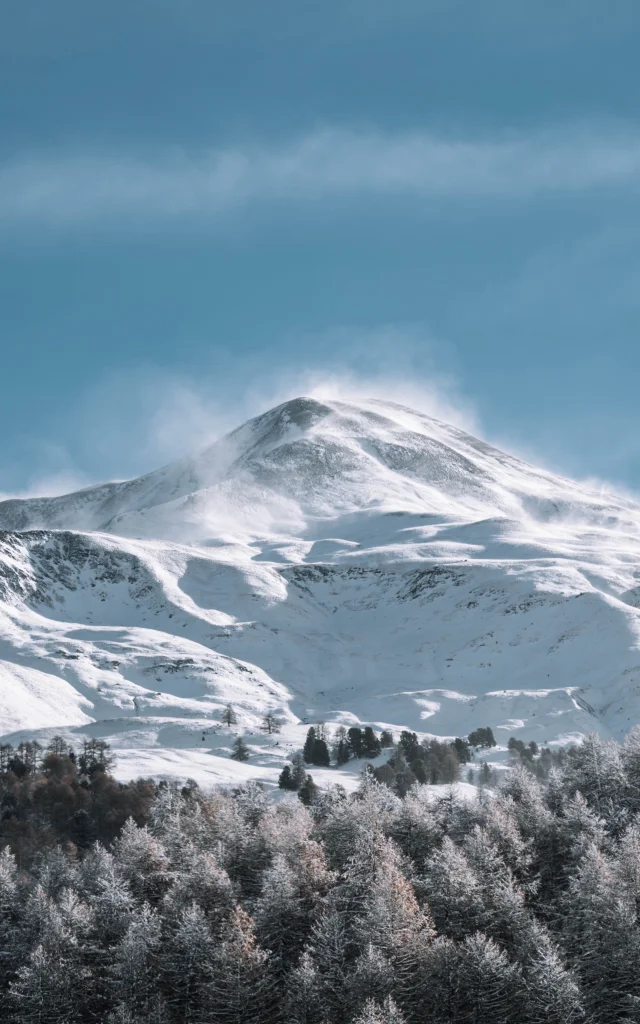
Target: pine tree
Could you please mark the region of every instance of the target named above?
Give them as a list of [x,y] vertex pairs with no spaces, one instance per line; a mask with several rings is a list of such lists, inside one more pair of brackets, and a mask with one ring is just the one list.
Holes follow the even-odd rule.
[[159,956],[161,944],[161,920],[148,903],[144,903],[134,914],[125,934],[113,951],[110,968],[114,981],[114,986],[119,998],[118,1002],[131,1014],[143,1020],[148,1019],[154,1006],[159,984]]
[[348,741],[350,749],[354,758],[359,758],[362,756],[363,746],[362,730],[358,727],[350,727],[348,730]]
[[279,776],[278,783],[279,788],[288,791],[295,791],[297,787],[292,776],[291,768],[289,765],[285,765]]
[[317,984],[323,1019],[328,1024],[342,1024],[344,1006],[347,998],[348,986],[348,939],[345,928],[344,915],[333,907],[328,907],[313,928],[308,950],[317,974]]
[[223,709],[221,713],[221,720],[223,724],[229,727],[238,723],[237,715],[232,705],[229,702]]
[[10,987],[10,1000],[13,1007],[12,1020],[17,1024],[59,1024],[63,1021],[71,1023],[81,1019],[80,1014],[82,1008],[74,998],[77,994],[75,987],[69,984],[69,965],[56,954],[46,950],[40,943],[31,953],[26,963],[18,970],[16,979]]
[[380,738],[381,748],[389,748],[394,746],[394,739],[393,734],[389,729],[384,729],[381,733]]
[[476,930],[482,918],[483,911],[482,894],[480,884],[465,855],[447,836],[441,847],[428,862],[424,876],[420,881],[420,893],[426,900],[433,916],[438,933],[459,940]]
[[314,765],[328,767],[330,764],[330,757],[328,747],[326,742],[324,739],[316,738],[313,744],[313,748],[311,752],[311,761]]
[[120,875],[124,878],[137,898],[151,900],[155,899],[165,891],[168,883],[167,873],[169,864],[163,845],[151,834],[147,827],[139,828],[130,817],[125,824],[119,837],[114,844],[114,851]]
[[369,999],[381,1002],[390,994],[394,986],[393,968],[389,959],[370,941],[354,962],[352,972],[349,973],[347,981],[347,999],[354,1012]]
[[529,918],[525,905],[525,895],[485,829],[476,826],[464,839],[463,848],[467,861],[479,884],[480,904],[476,918],[478,928],[507,948],[516,947],[520,932],[526,928]]
[[212,853],[206,851],[199,854],[197,859],[188,871],[180,874],[163,900],[163,917],[173,925],[179,922],[184,914],[194,903],[201,908],[214,935],[218,935],[223,928],[231,913],[235,903],[234,888],[228,873],[220,866]]
[[[115,765],[115,757],[106,741],[97,739],[92,739],[83,743],[83,749],[78,759],[78,768],[81,774],[92,776],[99,772],[109,773]],[[60,754],[65,752],[64,749],[52,751]]]
[[389,834],[396,843],[404,855],[413,861],[422,874],[426,860],[440,847],[443,836],[443,829],[435,814],[431,805],[423,799],[420,792],[414,794],[412,790],[401,802],[399,809],[389,826]]
[[380,741],[374,732],[371,726],[366,726],[364,730],[363,739],[363,754],[365,757],[374,758],[378,756],[381,752],[381,745]]
[[307,777],[307,773],[304,766],[303,756],[298,753],[292,756],[292,763],[291,776],[293,787],[295,790],[299,791],[305,782]]
[[640,809],[640,726],[636,725],[627,736],[620,750],[620,756],[627,783],[627,789],[626,800],[631,812],[636,814]]
[[19,881],[17,862],[7,846],[0,854],[0,991],[2,991],[20,962],[21,950],[14,937],[20,925],[23,914],[23,895]]
[[307,774],[304,782],[300,788],[299,793],[299,798],[305,806],[309,806],[313,803],[317,796],[318,788],[315,784],[311,775]]
[[273,979],[270,975],[268,954],[257,945],[254,933],[254,925],[250,916],[237,906],[231,916],[223,940],[216,950],[213,965],[213,973],[207,996],[207,1007],[205,1019],[212,1024],[270,1024],[273,1019],[275,998]]
[[307,910],[302,901],[297,871],[288,864],[283,854],[277,854],[270,868],[264,873],[262,891],[255,905],[255,918],[256,934],[261,946],[270,953],[271,974],[280,979],[298,959],[310,926]]
[[367,999],[364,1003],[363,1009],[354,1019],[353,1024],[405,1024],[405,1020],[402,1014],[392,999],[388,996],[381,1004],[372,999]]
[[592,847],[586,853],[564,899],[564,946],[581,982],[588,1014],[596,1024],[621,1018],[630,998],[640,998],[640,937],[637,927],[635,909],[625,897],[626,893],[618,885],[614,868],[602,852]]
[[491,940],[479,932],[464,940],[459,949],[459,955],[456,988],[453,994],[453,1019],[460,1024],[509,1024],[520,1018],[523,984],[520,969],[510,962],[508,956]]
[[612,830],[616,831],[621,821],[622,800],[627,789],[627,779],[625,769],[625,760],[621,754],[619,745],[612,741],[606,741],[595,733],[590,733],[583,741],[570,752],[564,772],[565,785],[569,793],[579,792],[586,800],[590,808],[607,821]]
[[635,819],[622,837],[618,846],[615,857],[611,865],[616,885],[620,887],[625,899],[634,910],[640,920],[640,822]]
[[14,753],[14,749],[12,745],[8,743],[0,743],[0,774],[3,774],[9,771],[9,765],[12,759]]
[[206,917],[202,909],[194,903],[182,912],[177,929],[171,938],[163,957],[164,977],[168,994],[168,1004],[177,1021],[202,1021],[208,999],[208,987],[212,980],[215,945]]
[[570,1024],[583,1020],[584,1014],[579,987],[573,975],[565,966],[559,953],[544,926],[534,920],[528,922],[528,927],[521,932],[513,948],[513,956],[520,964],[523,972],[524,986],[523,998],[524,1018],[527,1024]]
[[344,726],[339,726],[335,734],[334,740],[333,753],[336,763],[340,766],[347,763],[350,757],[350,751],[347,732]]
[[250,757],[250,753],[249,749],[241,736],[237,736],[233,744],[233,750],[230,756],[233,759],[240,762],[244,762],[248,761]]
[[270,711],[263,717],[260,729],[270,735],[274,733],[279,733],[281,728],[279,720]]
[[316,732],[315,727],[311,726],[308,730],[307,735],[303,749],[303,757],[305,764],[313,763],[313,757],[316,740]]
[[469,745],[476,748],[487,748],[496,746],[496,743],[494,735],[490,727],[486,727],[484,728],[479,728],[470,733],[467,738]]
[[321,982],[312,957],[308,952],[303,952],[298,965],[291,971],[286,980],[285,1003],[285,1020],[290,1024],[325,1024],[324,1008],[321,1001],[320,994]]

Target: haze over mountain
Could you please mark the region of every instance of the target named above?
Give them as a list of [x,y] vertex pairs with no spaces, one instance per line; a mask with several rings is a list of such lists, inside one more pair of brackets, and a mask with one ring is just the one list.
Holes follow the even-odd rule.
[[[123,775],[166,772],[214,780],[250,776],[274,779],[288,753],[301,745],[308,722],[367,724],[441,736],[463,735],[478,726],[490,725],[503,745],[511,735],[539,742],[565,742],[592,729],[621,738],[638,719],[640,708],[640,506],[528,465],[443,422],[391,402],[327,402],[300,397],[251,420],[203,451],[135,480],[104,484],[59,497],[0,502],[0,734],[9,741],[60,734],[104,736],[116,747]],[[236,731],[244,732],[253,755],[241,766],[226,758]],[[281,735],[264,737],[257,727],[268,709],[286,722]],[[220,726],[220,710],[231,701],[240,721],[232,731]]]

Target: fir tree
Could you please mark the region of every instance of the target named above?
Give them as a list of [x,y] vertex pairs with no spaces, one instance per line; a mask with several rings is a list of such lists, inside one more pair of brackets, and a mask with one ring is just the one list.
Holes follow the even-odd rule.
[[237,715],[232,705],[229,702],[223,709],[221,713],[221,720],[223,724],[229,727],[238,723]]
[[119,996],[119,1004],[135,1017],[145,1020],[149,1018],[157,996],[159,985],[159,955],[161,944],[161,922],[157,913],[145,902],[140,909],[135,913],[125,934],[113,951],[111,967],[115,990]]
[[350,727],[348,730],[348,742],[351,753],[354,758],[360,758],[363,753],[363,742],[362,731],[360,727]]
[[336,730],[334,742],[333,753],[336,763],[340,766],[347,763],[350,757],[350,750],[347,731],[343,725]]
[[280,979],[289,971],[290,965],[298,960],[310,926],[308,915],[301,896],[297,870],[289,865],[283,854],[277,854],[270,868],[264,874],[261,895],[256,903],[255,912],[256,934],[261,946],[270,953],[271,974]]
[[298,791],[301,789],[305,782],[307,777],[307,773],[304,766],[303,756],[298,753],[293,756],[292,760],[291,779],[292,777],[293,788]]
[[313,780],[311,775],[307,774],[306,778],[299,791],[299,798],[305,806],[310,806],[316,798],[318,789]]
[[311,753],[311,763],[318,766],[328,767],[330,764],[330,757],[328,747],[326,741],[317,737],[314,741]]
[[279,720],[270,711],[263,717],[260,729],[270,735],[274,733],[280,733],[281,727]]
[[168,1005],[179,1022],[201,1021],[205,1012],[213,973],[215,945],[207,919],[202,909],[194,903],[182,912],[177,929],[167,945],[163,961],[165,982],[168,994]]
[[303,952],[299,963],[289,974],[286,981],[285,1004],[285,1020],[290,1024],[325,1024],[324,1008],[320,994],[321,982],[312,957],[308,952]]
[[308,764],[313,763],[313,758],[316,740],[316,729],[312,725],[308,730],[307,735],[303,749],[303,756],[304,762]]
[[370,998],[365,1001],[362,1011],[354,1018],[353,1024],[405,1024],[405,1020],[401,1012],[391,998],[387,997],[381,1004]]
[[363,750],[363,754],[365,757],[374,758],[380,755],[381,749],[381,745],[380,741],[374,732],[371,726],[366,726],[364,730],[362,745]]
[[233,749],[230,758],[240,762],[244,762],[248,761],[250,757],[250,753],[249,749],[241,736],[237,736],[233,744]]
[[521,1013],[523,983],[520,970],[497,945],[480,932],[465,939],[459,950],[459,956],[456,989],[453,995],[453,1019],[461,1024],[508,1024],[518,1019]]
[[289,765],[285,765],[279,776],[278,783],[279,788],[288,791],[296,791],[297,787],[292,775],[291,767]]
[[231,916],[222,943],[217,947],[213,963],[212,977],[207,996],[206,1020],[214,1024],[271,1024],[274,1015],[275,997],[273,982],[269,970],[268,954],[257,945],[254,933],[254,925],[250,916],[237,906]]

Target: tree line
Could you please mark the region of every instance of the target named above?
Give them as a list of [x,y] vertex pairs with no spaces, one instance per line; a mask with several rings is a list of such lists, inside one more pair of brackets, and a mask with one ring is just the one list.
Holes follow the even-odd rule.
[[[461,765],[471,762],[477,750],[497,746],[492,730],[488,727],[475,730],[465,739],[457,737],[452,742],[432,740],[420,741],[416,733],[403,729],[396,744],[392,731],[385,729],[378,735],[371,726],[338,727],[331,736],[324,722],[309,727],[302,752],[293,755],[291,766],[285,765],[279,779],[280,789],[298,791],[302,801],[308,803],[313,799],[317,788],[305,766],[310,765],[328,767],[332,764],[341,767],[353,759],[376,759],[384,749],[395,748],[383,765],[369,766],[372,776],[402,796],[416,783],[444,784],[458,782],[461,777]],[[490,772],[482,781],[491,782],[494,777]],[[238,757],[235,748],[232,757]]]
[[[276,802],[256,783],[207,794],[189,784],[116,783],[100,763],[111,756],[108,749],[89,751],[81,771],[70,750],[47,751],[25,775],[4,764],[0,777],[3,851],[0,855],[0,1002],[3,1020],[44,1024],[179,1024],[603,1024],[640,1021],[640,732],[635,730],[621,746],[593,735],[571,750],[541,780],[518,749],[499,789],[468,801],[415,780],[403,795],[364,770],[358,790],[349,796],[339,785],[315,793],[306,806],[292,793]],[[77,787],[88,796],[82,808],[103,835],[73,834]],[[105,792],[111,794],[116,812],[107,828]],[[23,831],[29,828],[39,847],[26,849]],[[129,800],[136,813],[118,824]]]

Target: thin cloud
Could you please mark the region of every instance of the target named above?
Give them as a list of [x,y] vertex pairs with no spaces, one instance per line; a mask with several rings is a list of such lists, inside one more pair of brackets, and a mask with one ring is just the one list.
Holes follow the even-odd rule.
[[318,131],[279,146],[222,148],[199,154],[182,153],[145,159],[128,156],[75,156],[18,160],[0,167],[0,221],[68,226],[106,222],[157,221],[214,219],[257,202],[313,203],[327,198],[412,197],[419,199],[525,199],[545,194],[583,192],[594,188],[636,186],[640,180],[640,132],[632,131],[612,133],[569,129],[526,136],[468,140],[443,138],[427,132],[391,134],[330,130]]

